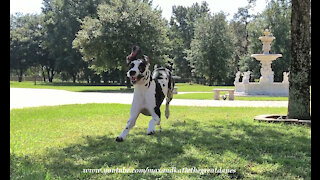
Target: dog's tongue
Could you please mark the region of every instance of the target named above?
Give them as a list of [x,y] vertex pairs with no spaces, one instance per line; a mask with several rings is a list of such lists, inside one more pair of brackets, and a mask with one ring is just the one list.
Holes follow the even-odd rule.
[[131,77],[132,80],[136,80],[138,78],[136,77]]

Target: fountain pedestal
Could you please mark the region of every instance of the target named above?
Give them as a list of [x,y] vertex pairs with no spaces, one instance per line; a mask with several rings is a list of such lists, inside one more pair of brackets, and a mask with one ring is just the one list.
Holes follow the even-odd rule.
[[[234,83],[235,87],[235,94],[238,95],[259,95],[282,96],[288,96],[288,92],[289,84],[285,82],[279,83],[275,83],[274,80],[274,72],[273,72],[271,67],[272,61],[276,60],[277,58],[282,57],[282,54],[270,54],[271,44],[271,42],[276,38],[272,36],[270,36],[270,32],[267,28],[264,33],[265,36],[263,36],[259,37],[263,44],[263,49],[262,47],[263,53],[261,54],[252,54],[251,57],[253,57],[261,63],[261,67],[260,71],[261,75],[259,83],[252,83],[244,82],[240,83],[237,79],[239,79],[239,77],[236,77],[236,79]],[[238,75],[239,76],[239,72]]]
[[272,84],[274,81],[274,72],[273,72],[271,67],[272,61],[276,60],[278,57],[282,57],[282,55],[280,54],[253,54],[250,56],[256,58],[256,60],[260,61],[261,65],[260,73],[261,73],[260,81],[258,82],[263,83]]

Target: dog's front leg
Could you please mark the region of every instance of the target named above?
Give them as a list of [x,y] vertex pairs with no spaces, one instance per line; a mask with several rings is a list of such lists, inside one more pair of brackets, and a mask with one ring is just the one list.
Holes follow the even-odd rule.
[[[160,125],[160,117],[156,114],[158,113],[154,113],[152,114],[152,118],[149,122],[149,125],[147,130],[147,134],[150,135],[154,134],[156,131],[155,132],[155,127],[156,125]],[[159,112],[160,114],[160,110],[159,108]]]
[[139,109],[138,109],[133,106],[132,105],[130,113],[130,117],[129,118],[126,126],[122,132],[116,139],[117,142],[120,142],[124,140],[128,134],[130,129],[133,127],[134,127],[135,124],[140,112]]

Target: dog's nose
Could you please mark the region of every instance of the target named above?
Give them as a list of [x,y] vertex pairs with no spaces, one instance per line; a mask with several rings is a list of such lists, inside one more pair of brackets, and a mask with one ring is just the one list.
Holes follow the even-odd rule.
[[130,76],[134,76],[136,73],[136,71],[130,71],[129,74]]

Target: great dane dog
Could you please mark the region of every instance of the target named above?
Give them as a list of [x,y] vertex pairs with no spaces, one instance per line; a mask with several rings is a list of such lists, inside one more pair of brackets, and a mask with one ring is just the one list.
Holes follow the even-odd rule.
[[173,97],[174,82],[171,71],[173,63],[169,62],[170,64],[169,68],[161,67],[155,67],[152,75],[149,69],[150,63],[150,59],[145,55],[143,55],[139,46],[133,46],[132,53],[128,56],[126,60],[129,68],[127,75],[131,82],[134,86],[134,94],[130,112],[130,116],[126,125],[124,129],[120,135],[116,139],[117,142],[120,142],[124,140],[128,134],[130,129],[134,126],[139,115],[141,113],[148,116],[152,116],[152,118],[149,122],[149,126],[147,130],[147,134],[150,135],[154,134],[156,125],[160,125],[160,131],[161,129],[160,123],[161,117],[160,107],[165,97],[166,99],[165,117],[168,118],[170,113],[169,108],[169,104]]

